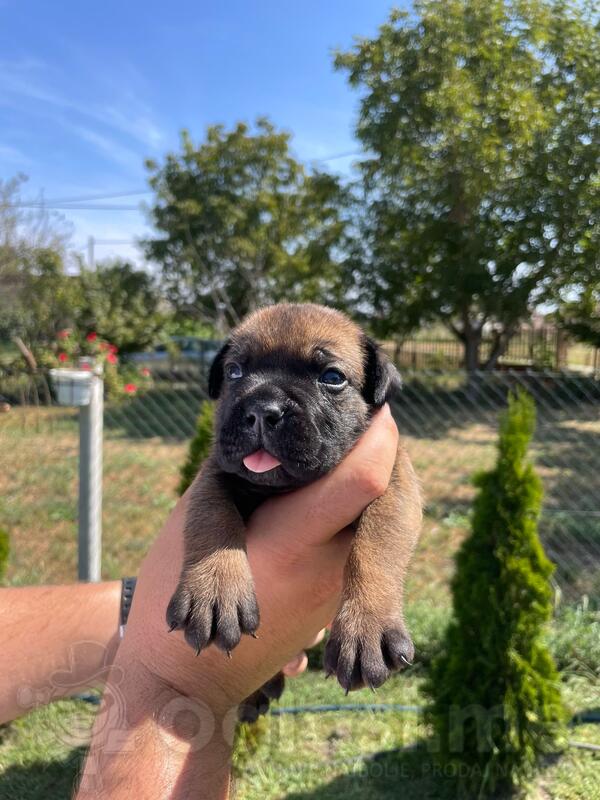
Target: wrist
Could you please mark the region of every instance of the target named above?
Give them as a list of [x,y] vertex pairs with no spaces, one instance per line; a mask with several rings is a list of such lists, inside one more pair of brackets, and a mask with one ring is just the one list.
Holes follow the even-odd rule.
[[192,790],[195,796],[212,800],[222,800],[228,793],[233,737],[236,715],[219,713],[200,697],[189,697],[157,675],[131,653],[118,651],[95,726],[92,742],[77,799],[110,797],[115,800],[127,797],[130,789],[146,787],[141,796],[152,798],[188,798]]

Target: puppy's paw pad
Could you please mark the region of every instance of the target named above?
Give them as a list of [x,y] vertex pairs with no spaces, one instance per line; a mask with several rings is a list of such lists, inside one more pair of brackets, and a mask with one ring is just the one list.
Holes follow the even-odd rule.
[[365,618],[350,626],[341,621],[334,622],[325,652],[324,663],[325,671],[329,674],[335,674],[340,684],[347,692],[366,686],[374,689],[382,685],[393,671],[404,668],[412,662],[414,650],[410,636],[402,624],[398,624],[384,627],[383,631],[377,622]]
[[239,643],[242,634],[254,634],[259,624],[259,612],[251,580],[238,582],[237,586],[230,586],[226,595],[220,596],[216,587],[216,581],[211,580],[211,576],[203,576],[192,581],[182,578],[168,606],[166,617],[170,630],[181,629],[184,633],[185,639],[198,653],[212,642],[229,654]]

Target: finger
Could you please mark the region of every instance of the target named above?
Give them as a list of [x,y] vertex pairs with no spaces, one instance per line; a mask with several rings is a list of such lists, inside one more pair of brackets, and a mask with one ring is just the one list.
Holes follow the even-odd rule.
[[287,677],[296,677],[304,672],[308,665],[308,659],[306,653],[302,651],[282,668],[282,672]]
[[353,522],[370,502],[385,492],[390,479],[397,452],[398,432],[390,411],[387,405],[375,414],[371,424],[355,446],[336,468],[319,480],[288,495],[267,501],[253,515],[250,526],[253,535],[267,539],[273,536],[279,539],[283,535],[289,540],[301,545],[318,545],[328,541],[339,531]]
[[310,649],[310,648],[314,647],[322,641],[325,635],[326,629],[324,628],[319,631],[319,633],[306,645],[306,649]]

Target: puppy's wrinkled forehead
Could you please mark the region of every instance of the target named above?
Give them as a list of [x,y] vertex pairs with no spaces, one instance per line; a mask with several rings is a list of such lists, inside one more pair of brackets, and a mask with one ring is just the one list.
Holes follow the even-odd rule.
[[323,353],[342,363],[348,372],[348,376],[359,382],[363,379],[365,357],[363,343],[364,336],[360,328],[345,315],[333,309],[311,304],[282,304],[258,310],[244,320],[231,337],[231,354],[233,358],[244,355],[247,351],[251,351],[253,359],[259,360],[277,354],[293,360],[310,362]]

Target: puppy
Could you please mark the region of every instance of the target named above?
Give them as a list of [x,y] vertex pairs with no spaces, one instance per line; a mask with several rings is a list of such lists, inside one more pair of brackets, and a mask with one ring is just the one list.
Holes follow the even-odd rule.
[[[185,556],[179,583],[167,609],[167,621],[171,629],[182,629],[189,644],[199,652],[213,642],[228,653],[239,643],[242,634],[254,634],[259,624],[259,613],[245,547],[245,522],[257,506],[269,495],[295,489],[317,479],[338,464],[368,426],[373,411],[381,407],[400,383],[399,374],[375,344],[351,319],[333,309],[311,304],[280,304],[254,312],[235,329],[213,362],[209,376],[209,396],[219,400],[216,416],[214,446],[191,489],[184,534]],[[415,651],[403,618],[403,581],[421,526],[421,503],[417,480],[405,451],[400,444],[390,484],[384,494],[369,505],[355,523],[355,536],[345,571],[343,596],[325,649],[325,670],[336,675],[345,691],[364,685],[379,687],[392,671],[411,663]],[[269,699],[281,695],[283,676],[276,676],[243,705],[242,718],[253,719],[268,707]]]

